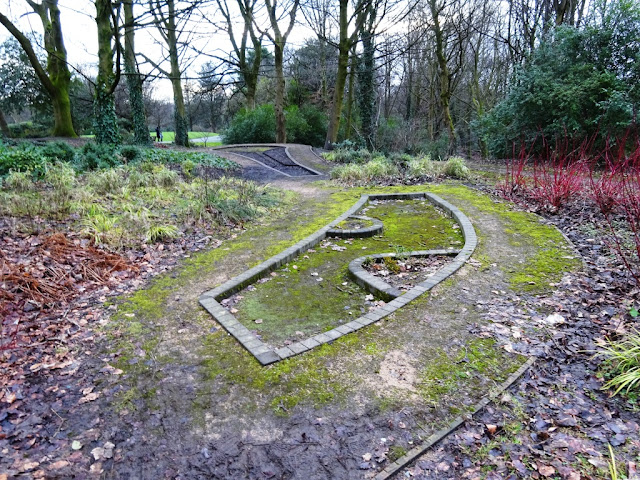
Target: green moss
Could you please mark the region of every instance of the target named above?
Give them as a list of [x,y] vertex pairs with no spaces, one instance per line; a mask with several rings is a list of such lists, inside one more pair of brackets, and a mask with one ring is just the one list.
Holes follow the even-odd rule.
[[[340,403],[345,397],[349,383],[344,376],[339,380],[330,372],[329,367],[338,357],[362,341],[356,333],[342,337],[331,344],[326,344],[303,355],[291,358],[270,366],[263,367],[232,338],[221,331],[207,336],[204,346],[199,353],[203,359],[202,363],[204,378],[209,384],[218,383],[218,394],[225,393],[228,386],[242,387],[255,394],[243,398],[245,403],[244,407],[252,409],[266,405],[279,415],[285,415],[301,402],[310,403],[316,408],[329,403]],[[195,408],[210,408],[211,405],[194,405]],[[211,395],[199,395],[200,399]],[[368,337],[365,333],[361,337]]]
[[401,244],[405,250],[438,249],[459,246],[463,240],[459,230],[454,229],[452,220],[439,214],[428,201],[406,201],[402,202],[387,202],[367,208],[367,215],[383,220],[385,227],[383,235],[371,238],[347,240],[330,239],[299,257],[279,271],[275,275],[253,285],[251,290],[241,292],[242,300],[235,306],[237,319],[250,329],[258,331],[264,341],[280,346],[286,340],[293,342],[300,339],[295,332],[301,332],[306,337],[347,322],[366,313],[372,304],[365,300],[367,292],[349,280],[347,268],[350,261],[367,253],[393,252]]
[[407,451],[405,448],[399,445],[392,445],[389,449],[389,453],[388,451],[387,457],[390,463],[391,463],[406,455]]
[[[530,255],[523,259],[521,264],[501,267],[507,274],[512,288],[517,292],[544,293],[552,290],[550,285],[559,282],[565,272],[574,270],[580,266],[580,261],[569,245],[560,231],[553,226],[541,223],[540,217],[532,213],[512,210],[510,204],[493,201],[489,196],[474,191],[465,187],[436,185],[430,190],[437,194],[450,195],[456,199],[461,199],[471,204],[483,212],[494,214],[505,222],[505,231],[511,235],[510,243],[515,246],[528,246],[531,251]],[[476,229],[481,230],[483,226],[479,225]]]
[[[200,280],[222,269],[229,278],[266,259],[314,232],[344,212],[364,193],[431,190],[456,204],[463,210],[477,210],[498,216],[523,245],[530,245],[531,255],[525,258],[524,268],[545,268],[537,263],[561,257],[563,240],[553,228],[540,224],[535,216],[519,212],[511,212],[507,205],[494,203],[487,197],[461,186],[424,186],[352,189],[347,191],[331,190],[322,201],[288,194],[279,215],[251,226],[235,238],[227,240],[218,248],[193,255],[170,273],[159,276],[146,287],[118,303],[118,312],[113,318],[110,333],[115,340],[113,348],[121,353],[117,366],[126,372],[131,382],[139,384],[125,397],[125,404],[133,403],[135,399],[144,397],[144,383],[155,383],[145,362],[129,363],[135,356],[133,345],[138,344],[156,363],[179,361],[168,356],[158,358],[157,351],[165,323],[178,322],[178,316],[202,323],[203,332],[208,330],[210,319],[194,301],[177,313],[168,304],[169,297],[176,292],[195,289],[202,290],[216,285],[202,285]],[[389,348],[402,340],[391,335],[379,333],[378,327],[370,327],[304,354],[264,368],[230,336],[221,331],[203,337],[202,345],[193,346],[201,360],[202,383],[193,403],[192,414],[204,419],[204,413],[220,409],[226,398],[230,399],[236,412],[269,409],[279,414],[287,414],[301,405],[318,406],[343,402],[354,390],[361,387],[362,379],[340,365],[369,365],[373,373]],[[483,376],[501,379],[517,367],[518,361],[505,365],[505,356],[492,345],[472,342],[467,347],[469,362],[457,362],[464,351],[448,356],[443,352],[425,359],[419,391],[422,398],[437,402],[463,385],[480,394],[486,386],[475,378]],[[400,311],[402,318],[419,320],[419,308],[431,300],[424,295]],[[540,272],[538,285],[548,284],[558,279],[569,263],[557,268]],[[287,273],[291,279],[321,265],[311,254],[307,264],[296,272],[291,267]],[[478,259],[486,267],[495,261],[490,250],[483,248]],[[397,408],[395,396],[380,400],[379,408]],[[344,275],[344,265],[327,278],[342,288],[339,275]],[[393,250],[389,243],[408,246],[404,237],[400,238],[400,231],[393,233],[399,239],[382,245]],[[523,278],[511,281],[515,288],[528,287]],[[457,281],[454,275],[440,286],[445,289]],[[520,270],[517,266],[508,275],[513,278]],[[483,242],[482,225],[476,225]],[[273,279],[264,285],[276,285]],[[536,229],[545,229],[542,235]]]
[[425,367],[420,374],[419,394],[426,400],[435,404],[444,396],[454,392],[463,381],[468,392],[476,388],[482,389],[486,387],[481,383],[488,377],[498,382],[502,381],[520,366],[520,362],[513,359],[506,360],[503,352],[496,348],[496,340],[484,338],[474,338],[462,348],[453,356],[441,349],[436,355],[430,357]]

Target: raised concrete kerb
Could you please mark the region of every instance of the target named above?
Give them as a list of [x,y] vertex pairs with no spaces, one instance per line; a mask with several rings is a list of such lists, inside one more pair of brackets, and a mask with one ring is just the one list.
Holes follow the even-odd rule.
[[[199,300],[201,305],[264,366],[305,352],[320,345],[324,344],[376,322],[390,315],[403,306],[428,291],[458,270],[470,257],[477,245],[477,236],[469,219],[457,208],[436,195],[426,192],[363,195],[349,210],[327,225],[287,249],[256,266],[229,280],[223,284],[202,294]],[[367,278],[368,273],[356,261],[363,261],[365,257],[350,262],[359,273],[356,277],[371,288],[388,295],[389,303],[346,324],[279,349],[275,349],[263,342],[254,335],[229,312],[219,302],[269,274],[272,271],[291,261],[300,254],[324,240],[337,224],[354,215],[371,200],[402,200],[404,199],[424,199],[428,200],[449,214],[461,228],[465,241],[464,247],[460,251],[441,250],[410,252],[414,254],[423,254],[432,255],[434,251],[449,255],[456,254],[455,258],[426,280],[404,293],[397,291],[389,291],[392,287],[376,277]],[[378,254],[373,256],[391,256],[395,254]]]
[[374,236],[382,232],[383,228],[383,222],[377,219],[365,216],[352,215],[348,218],[369,221],[373,224],[371,226],[358,229],[348,229],[332,228],[327,231],[327,236],[342,238],[365,238]]
[[[400,256],[395,253],[386,253],[382,254],[377,254],[360,257],[350,262],[348,267],[349,273],[352,278],[356,283],[367,291],[387,302],[391,301],[405,293],[387,283],[379,277],[375,276],[370,273],[363,267],[363,263],[368,259],[394,258]],[[446,256],[458,255],[461,250],[427,250],[425,251],[414,251],[403,254],[403,257],[425,257],[435,255]],[[444,267],[418,285],[429,290],[438,283],[431,280],[442,271]],[[412,289],[405,292],[411,293]]]

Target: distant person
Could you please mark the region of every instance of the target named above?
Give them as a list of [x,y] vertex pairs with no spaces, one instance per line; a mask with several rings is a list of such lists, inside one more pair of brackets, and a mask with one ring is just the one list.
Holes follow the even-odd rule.
[[162,136],[162,132],[159,126],[157,126],[156,131],[156,141],[161,142],[163,138]]

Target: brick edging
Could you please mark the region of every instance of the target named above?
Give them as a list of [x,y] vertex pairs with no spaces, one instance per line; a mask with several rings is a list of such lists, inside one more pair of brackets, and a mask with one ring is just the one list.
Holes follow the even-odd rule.
[[[431,289],[456,271],[467,261],[477,246],[477,236],[470,221],[458,208],[434,194],[426,192],[411,193],[379,194],[364,195],[348,210],[333,221],[297,243],[258,265],[229,280],[221,285],[202,294],[199,299],[200,304],[263,365],[268,365],[299,354],[362,328],[386,317]],[[395,297],[387,304],[348,323],[282,348],[274,349],[260,340],[218,302],[230,296],[292,260],[300,254],[325,239],[338,223],[354,215],[371,200],[421,199],[428,200],[444,210],[456,221],[461,228],[465,241],[464,247],[458,251],[456,257],[430,277],[403,294]]]

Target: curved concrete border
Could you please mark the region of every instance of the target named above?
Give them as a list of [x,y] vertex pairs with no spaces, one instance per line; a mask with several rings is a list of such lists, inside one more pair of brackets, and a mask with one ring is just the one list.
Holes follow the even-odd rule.
[[[363,267],[363,263],[367,258],[376,259],[394,257],[399,256],[395,253],[386,253],[382,254],[377,254],[360,257],[350,262],[348,267],[350,275],[356,283],[367,291],[375,295],[388,302],[402,295],[403,292],[382,280],[382,279],[371,274]],[[424,257],[432,255],[456,255],[460,253],[460,250],[428,250],[424,251],[415,251],[409,252],[404,256],[417,257]]]
[[292,155],[290,153],[288,145],[286,148],[285,146],[285,153],[290,160],[295,164],[300,167],[311,172],[316,175],[320,176],[324,175],[324,174],[310,167],[303,165],[294,159]]
[[382,221],[377,219],[365,216],[353,215],[347,218],[371,221],[373,225],[359,229],[353,229],[347,230],[338,228],[334,228],[327,231],[327,236],[330,236],[340,238],[364,238],[373,236],[381,232],[384,227]]
[[[294,159],[289,150],[288,146],[280,144],[238,144],[236,145],[231,145],[215,147],[212,147],[213,150],[228,150],[228,152],[243,158],[254,162],[266,168],[274,171],[284,176],[292,178],[296,178],[314,176],[323,176],[326,175],[310,167],[303,165]],[[269,149],[276,148],[285,148],[285,155],[297,166],[311,173],[309,175],[292,175],[285,173],[254,158],[242,154],[247,152],[237,151],[233,149],[242,148],[249,148],[260,147],[260,148],[264,147]]]
[[[455,206],[435,195],[427,192],[379,194],[364,195],[346,212],[324,227],[287,249],[219,286],[202,294],[199,300],[200,304],[264,366],[299,354],[353,332],[386,317],[431,289],[458,270],[469,258],[477,246],[477,236],[469,219]],[[447,212],[460,225],[465,241],[464,247],[459,251],[454,259],[426,280],[385,305],[350,322],[323,333],[315,335],[305,340],[277,349],[271,347],[260,340],[218,302],[232,295],[290,261],[303,252],[322,241],[335,226],[349,217],[354,215],[371,200],[399,200],[401,199],[426,199]]]

